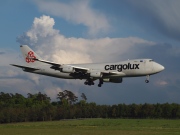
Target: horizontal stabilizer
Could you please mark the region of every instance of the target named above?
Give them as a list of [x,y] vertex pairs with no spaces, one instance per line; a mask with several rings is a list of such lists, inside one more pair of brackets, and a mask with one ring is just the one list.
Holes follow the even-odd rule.
[[39,70],[39,68],[28,67],[26,66],[19,65],[13,64],[9,64],[16,67],[21,68],[24,70]]

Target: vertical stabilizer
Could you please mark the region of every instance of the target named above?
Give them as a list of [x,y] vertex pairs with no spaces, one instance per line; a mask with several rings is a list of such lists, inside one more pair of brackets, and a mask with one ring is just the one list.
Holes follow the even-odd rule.
[[23,57],[25,61],[28,66],[35,66],[42,65],[42,63],[38,61],[33,60],[36,59],[41,59],[33,50],[26,45],[21,45],[20,48],[22,52]]

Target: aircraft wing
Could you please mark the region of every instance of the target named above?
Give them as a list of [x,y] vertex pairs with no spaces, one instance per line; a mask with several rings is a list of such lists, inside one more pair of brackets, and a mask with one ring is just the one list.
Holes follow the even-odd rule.
[[[65,64],[60,64],[53,62],[47,61],[40,59],[34,59],[34,60],[44,63],[52,65],[52,67],[51,68],[56,70],[60,70],[63,66]],[[68,66],[72,67],[77,71],[86,72],[90,69],[87,68],[79,67],[71,65],[65,65]]]
[[47,61],[40,59],[32,59],[43,63],[45,63],[49,64],[53,66],[60,67],[61,65],[62,64],[58,64],[53,62]]
[[9,64],[16,67],[21,68],[24,70],[31,70],[35,71],[36,70],[41,70],[38,68],[31,67],[19,65],[13,64]]

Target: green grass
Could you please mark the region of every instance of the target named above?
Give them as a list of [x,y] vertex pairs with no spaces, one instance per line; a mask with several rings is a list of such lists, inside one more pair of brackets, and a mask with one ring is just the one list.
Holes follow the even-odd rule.
[[143,120],[135,119],[87,119],[83,120],[69,120],[45,122],[30,122],[26,123],[4,124],[0,124],[0,135],[52,135],[104,135],[180,135],[180,120],[161,120],[141,119]]

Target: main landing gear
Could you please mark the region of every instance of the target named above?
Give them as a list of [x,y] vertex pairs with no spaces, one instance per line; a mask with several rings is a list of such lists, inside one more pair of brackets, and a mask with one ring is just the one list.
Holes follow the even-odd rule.
[[90,85],[88,86],[94,85],[94,83],[92,79],[87,79],[84,83],[86,85]]
[[103,80],[101,79],[99,79],[99,82],[98,87],[101,87],[103,83]]
[[147,75],[146,78],[145,82],[148,83],[149,83],[149,75]]
[[[90,85],[88,86],[94,85],[94,80],[90,79],[87,79],[84,83],[86,85]],[[103,80],[101,79],[99,79],[99,82],[98,87],[101,87],[103,83]]]

